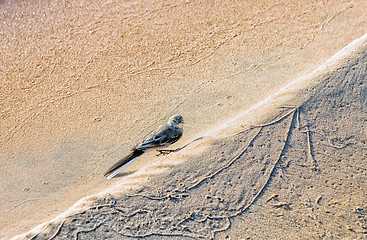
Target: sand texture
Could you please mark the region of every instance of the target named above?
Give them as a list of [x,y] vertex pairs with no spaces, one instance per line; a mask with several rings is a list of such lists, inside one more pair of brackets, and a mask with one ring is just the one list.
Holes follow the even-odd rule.
[[367,239],[367,128],[367,42],[365,41],[363,49],[352,58],[346,59],[344,64],[330,72],[324,74],[320,84],[312,89],[311,97],[297,107],[283,106],[289,109],[283,116],[271,122],[252,127],[229,137],[221,138],[204,138],[199,140],[210,144],[203,152],[194,156],[187,154],[185,163],[176,166],[164,174],[153,178],[150,184],[135,192],[118,196],[105,194],[84,210],[70,215],[62,221],[51,222],[39,233],[28,233],[31,239],[177,239],[354,239]]
[[[363,238],[362,226],[365,203],[355,204],[364,191],[351,189],[364,184],[363,160],[365,131],[353,132],[363,128],[364,72],[351,76],[364,62],[362,55],[348,54],[327,67],[320,67],[337,52],[367,32],[367,0],[323,0],[240,1],[144,0],[100,1],[96,0],[16,1],[6,0],[0,3],[0,239],[8,239],[21,233],[38,238],[45,236],[91,238],[109,228],[111,237],[121,238],[133,235],[160,238],[164,235],[225,238],[227,234],[233,238],[263,236],[272,231],[264,228],[287,229],[278,238],[302,233],[289,227],[310,226],[304,221],[323,222],[326,234],[338,233],[330,227],[339,229],[338,220],[342,226],[340,232],[351,238]],[[155,152],[146,153],[114,179],[107,181],[103,176],[104,171],[125,155],[144,136],[175,113],[183,114],[185,121],[183,138],[171,148],[187,146],[179,152],[157,157]],[[319,187],[322,198],[304,189],[309,186]],[[331,107],[334,102],[357,101]],[[328,92],[340,89],[340,93],[329,97]],[[337,198],[338,192],[345,191],[343,200]],[[275,122],[263,128],[252,126]],[[320,233],[304,230],[306,235]],[[267,201],[273,193],[279,196]],[[340,168],[323,165],[333,163]],[[295,78],[300,80],[287,87]],[[311,208],[305,204],[308,196]],[[296,93],[289,99],[287,93]]]

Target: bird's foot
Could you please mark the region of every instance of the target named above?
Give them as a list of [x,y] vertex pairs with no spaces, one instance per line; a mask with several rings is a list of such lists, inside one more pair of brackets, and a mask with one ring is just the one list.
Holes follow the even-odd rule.
[[180,149],[171,149],[173,150],[168,149],[165,149],[161,150],[156,150],[160,153],[156,155],[158,156],[163,155],[167,155],[173,152],[175,152],[179,150]]

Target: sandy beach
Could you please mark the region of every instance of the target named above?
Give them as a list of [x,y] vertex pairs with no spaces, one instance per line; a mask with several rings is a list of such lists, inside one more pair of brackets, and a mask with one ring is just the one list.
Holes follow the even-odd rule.
[[[365,239],[367,235],[367,221],[366,182],[367,178],[366,83],[366,38],[350,44],[367,33],[366,1],[316,1],[301,3],[297,1],[259,2],[153,1],[105,2],[91,1],[15,2],[5,1],[0,4],[1,28],[0,95],[0,156],[2,176],[0,180],[0,238],[7,239],[19,234],[15,239],[131,239],[135,238],[164,239]],[[112,181],[108,181],[102,176],[105,170],[128,152],[140,138],[174,113],[180,113],[185,117],[184,137],[172,147],[187,146],[179,152],[157,157],[155,152],[147,153]]]
[[[153,239],[365,239],[367,235],[367,206],[366,197],[367,170],[365,161],[367,153],[366,109],[367,97],[367,35],[352,43],[311,74],[290,84],[246,115],[250,117],[258,111],[268,111],[268,118],[254,124],[243,118],[239,128],[245,129],[234,134],[232,126],[221,129],[216,135],[203,137],[190,146],[132,174],[100,194],[82,199],[65,213],[52,221],[42,224],[28,233],[16,237],[21,239]],[[128,188],[147,176],[151,178],[148,184],[135,191]],[[158,175],[151,174],[151,171],[171,168]],[[298,105],[285,107],[290,100]]]

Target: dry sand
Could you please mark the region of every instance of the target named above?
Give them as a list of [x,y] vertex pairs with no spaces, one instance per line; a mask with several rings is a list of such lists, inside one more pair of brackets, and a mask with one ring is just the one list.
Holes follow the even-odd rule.
[[[81,1],[19,2],[3,1],[0,6],[1,21],[0,102],[0,172],[0,237],[7,239],[57,216],[82,197],[98,193],[115,183],[125,183],[109,189],[116,194],[104,200],[88,199],[79,202],[87,207],[91,204],[104,205],[83,210],[78,204],[80,213],[67,218],[63,225],[52,222],[38,238],[48,234],[69,238],[68,234],[92,239],[94,233],[119,238],[133,234],[160,237],[165,234],[197,236],[215,236],[220,239],[230,236],[235,239],[245,235],[263,237],[275,228],[281,230],[276,237],[286,238],[292,231],[296,236],[342,234],[351,238],[364,238],[366,203],[358,198],[363,195],[366,172],[363,167],[366,131],[356,133],[358,124],[363,128],[364,119],[350,119],[354,116],[363,118],[364,84],[360,77],[343,78],[343,71],[351,68],[334,69],[336,76],[327,86],[320,86],[311,99],[298,108],[292,101],[286,105],[291,114],[279,123],[262,128],[235,127],[231,133],[237,135],[223,139],[206,137],[188,146],[185,151],[156,159],[151,152],[126,171],[140,170],[129,176],[108,181],[102,177],[102,172],[129,150],[139,138],[173,113],[179,112],[186,118],[185,137],[176,145],[183,145],[208,132],[217,129],[271,95],[291,81],[312,71],[344,46],[367,32],[366,1],[315,1],[304,3],[296,1],[261,1],[254,4],[246,2],[147,1],[113,2]],[[334,94],[328,104],[314,104],[329,97],[328,92],[339,87],[338,82],[352,81],[338,92],[351,91],[356,94]],[[332,107],[339,95],[348,96],[341,99],[347,105]],[[354,69],[363,69],[363,57],[357,57]],[[308,170],[313,162],[317,162],[317,171]],[[259,121],[275,114],[267,116],[255,115]],[[295,128],[294,118],[302,124]],[[311,220],[315,229],[307,228]],[[289,130],[288,139],[281,139]],[[338,124],[346,128],[338,131]]]

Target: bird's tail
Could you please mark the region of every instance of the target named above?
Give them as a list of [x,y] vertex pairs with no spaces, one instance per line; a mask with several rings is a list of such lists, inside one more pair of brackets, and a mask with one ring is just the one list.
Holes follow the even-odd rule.
[[108,179],[110,179],[114,177],[115,176],[126,167],[131,163],[138,157],[144,153],[144,151],[140,150],[134,149],[130,154],[120,160],[115,164],[108,170],[105,172],[104,176]]

